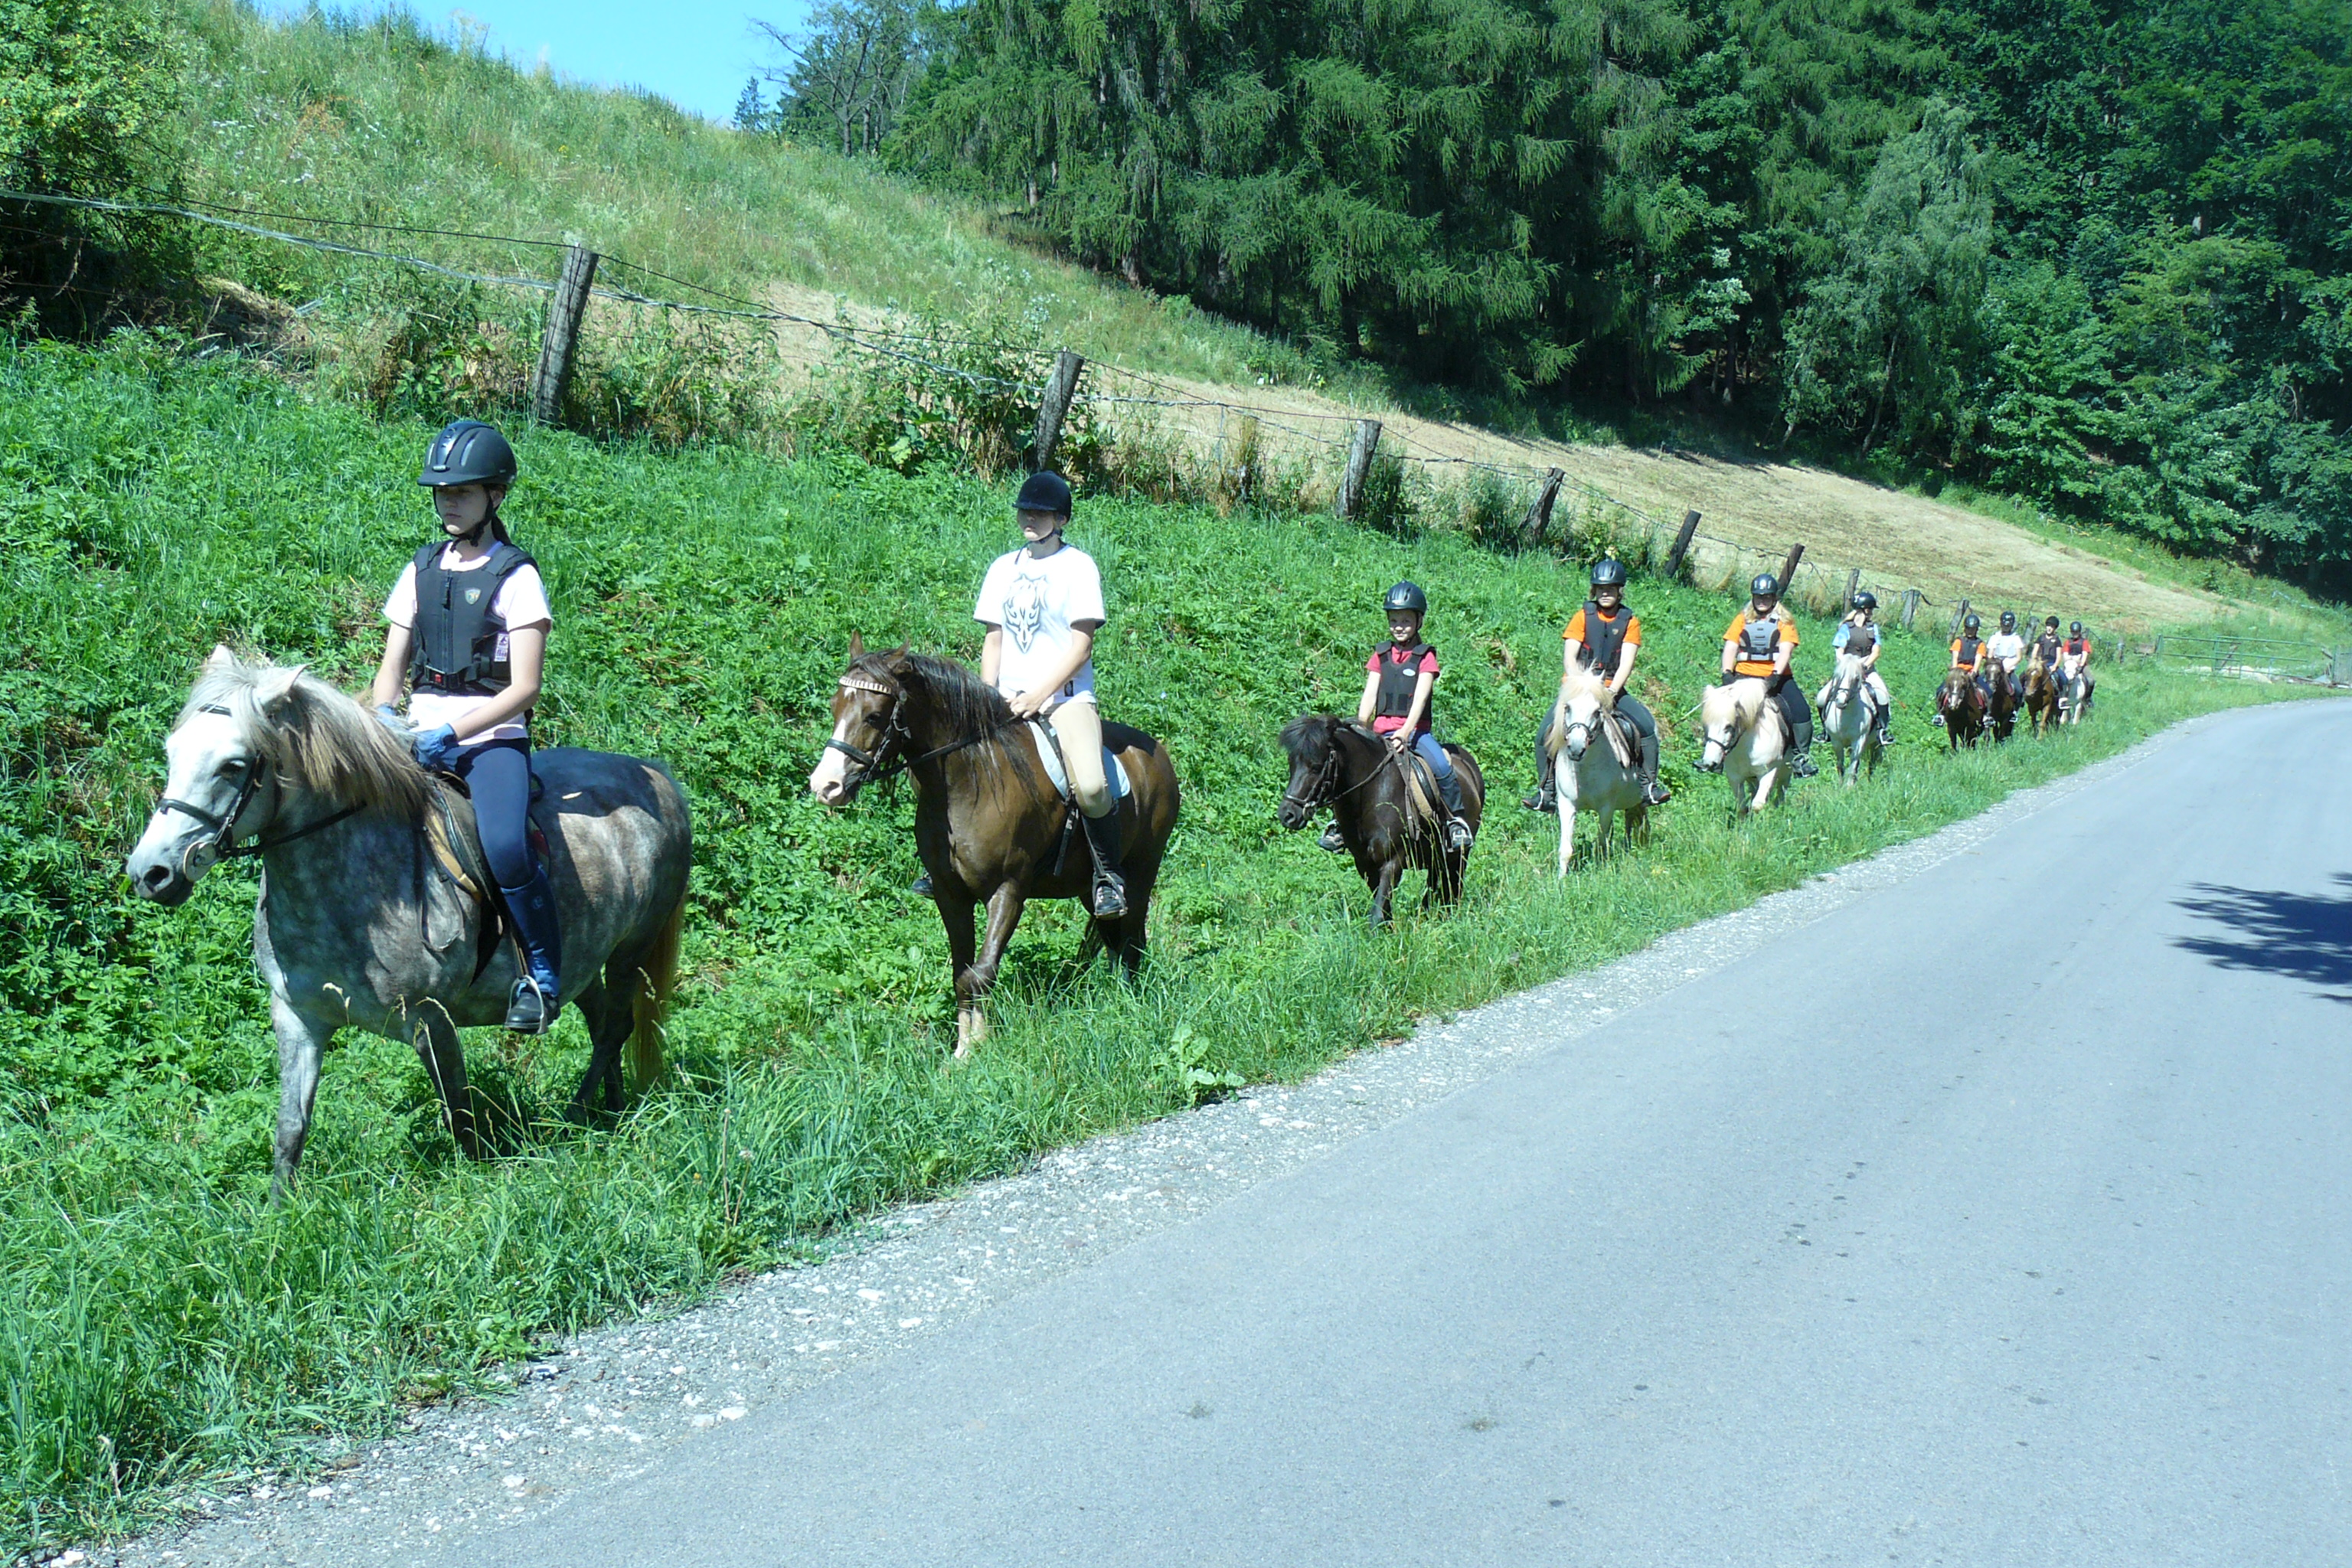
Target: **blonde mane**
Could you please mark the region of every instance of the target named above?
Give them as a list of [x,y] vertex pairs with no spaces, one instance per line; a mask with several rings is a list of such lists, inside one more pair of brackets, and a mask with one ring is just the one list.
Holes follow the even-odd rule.
[[1589,696],[1597,700],[1603,713],[1613,710],[1614,694],[1608,689],[1606,681],[1597,671],[1579,665],[1565,674],[1553,707],[1549,732],[1557,738],[1570,703],[1573,699]]
[[1739,677],[1727,683],[1705,689],[1701,698],[1702,723],[1707,729],[1736,720],[1742,728],[1753,728],[1759,720],[1766,699],[1766,685],[1762,679],[1753,677]]
[[205,709],[225,710],[236,724],[246,743],[289,784],[343,805],[390,811],[411,819],[421,816],[426,802],[428,777],[415,761],[410,746],[350,698],[296,667],[286,692],[265,707],[261,688],[285,680],[289,669],[267,660],[215,659],[204,667],[174,728]]

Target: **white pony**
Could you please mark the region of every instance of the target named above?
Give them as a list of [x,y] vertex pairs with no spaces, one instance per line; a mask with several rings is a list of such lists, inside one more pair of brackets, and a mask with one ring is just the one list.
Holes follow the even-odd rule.
[[1607,856],[1617,813],[1623,813],[1629,840],[1647,832],[1647,810],[1640,773],[1621,757],[1602,726],[1614,721],[1614,695],[1598,673],[1580,668],[1564,677],[1548,732],[1561,826],[1557,871],[1564,878],[1573,861],[1575,819],[1580,806],[1601,813],[1594,854]]
[[1840,652],[1828,687],[1822,714],[1824,737],[1830,742],[1843,784],[1853,786],[1866,767],[1873,776],[1882,751],[1873,709],[1874,699],[1867,695],[1865,684],[1870,672],[1867,661],[1860,657]]
[[1771,803],[1785,787],[1788,775],[1784,762],[1788,747],[1784,726],[1770,710],[1765,680],[1745,676],[1703,691],[1701,704],[1704,743],[1700,771],[1725,773],[1738,813],[1743,816]]

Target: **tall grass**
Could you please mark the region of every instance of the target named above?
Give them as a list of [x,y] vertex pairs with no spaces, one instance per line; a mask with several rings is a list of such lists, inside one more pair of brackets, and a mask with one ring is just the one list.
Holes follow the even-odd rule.
[[[1429,588],[1443,727],[1484,761],[1498,803],[1522,787],[1529,733],[1559,670],[1559,621],[1581,596],[1580,573],[1481,548],[1459,531],[1384,533],[1270,510],[1115,501],[1083,506],[1073,536],[1100,560],[1113,610],[1099,652],[1107,707],[1168,738],[1186,809],[1155,910],[1153,963],[1135,989],[1077,969],[1073,912],[1032,910],[978,1059],[954,1067],[944,940],[930,909],[903,891],[911,803],[887,792],[829,815],[805,797],[849,633],[969,656],[984,562],[1014,541],[1000,488],[934,470],[905,476],[838,455],[659,454],[542,432],[520,439],[523,481],[509,509],[558,606],[542,742],[586,743],[667,758],[692,794],[699,825],[686,980],[671,1048],[680,1070],[614,1130],[590,1134],[553,1124],[587,1048],[575,1019],[541,1039],[478,1032],[470,1042],[479,1089],[507,1112],[507,1156],[478,1167],[456,1161],[404,1047],[347,1036],[331,1058],[297,1197],[266,1202],[275,1069],[262,999],[247,954],[255,884],[235,867],[166,912],[127,900],[118,870],[160,784],[161,738],[198,660],[216,638],[252,645],[355,686],[373,666],[377,602],[430,515],[410,481],[428,426],[366,414],[228,360],[191,363],[131,338],[106,351],[0,349],[0,1553],[127,1526],[197,1473],[299,1463],[322,1433],[381,1432],[411,1403],[478,1380],[535,1337],[704,1292],[878,1205],[1017,1166],[1038,1150],[1192,1103],[1191,1070],[1288,1079],[1457,1007],[1630,951],[1676,927],[1979,808],[2203,708],[2272,693],[2109,671],[2092,725],[1952,760],[1935,755],[1923,706],[1943,658],[1931,640],[1895,637],[1887,652],[1908,745],[1870,787],[1801,789],[1793,806],[1742,826],[1727,822],[1720,784],[1668,774],[1684,788],[1650,849],[1580,874],[1565,890],[1549,878],[1553,827],[1499,803],[1474,858],[1465,906],[1446,917],[1361,927],[1366,895],[1345,863],[1281,833],[1276,730],[1306,708],[1346,709],[1391,580]],[[1638,687],[1689,753],[1681,717],[1714,668],[1729,601],[1646,579],[1634,595],[1649,637]],[[1804,668],[1818,673],[1824,627],[1807,620]]]

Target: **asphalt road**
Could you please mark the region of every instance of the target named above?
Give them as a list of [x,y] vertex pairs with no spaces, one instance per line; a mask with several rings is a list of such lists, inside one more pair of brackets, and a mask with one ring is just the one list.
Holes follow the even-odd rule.
[[921,1342],[761,1410],[557,1517],[465,1543],[449,1560],[520,1564],[2341,1564],[2352,1562],[2352,705],[2309,703],[2230,715],[1932,868],[1782,934],[1750,959],[1627,1007],[1612,1023]]

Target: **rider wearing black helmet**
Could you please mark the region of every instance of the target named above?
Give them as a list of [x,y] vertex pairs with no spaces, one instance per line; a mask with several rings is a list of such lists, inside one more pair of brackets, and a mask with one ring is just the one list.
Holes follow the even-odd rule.
[[[1441,667],[1434,647],[1422,640],[1420,632],[1428,607],[1425,593],[1413,582],[1399,582],[1382,598],[1391,639],[1370,655],[1357,718],[1400,752],[1410,747],[1432,767],[1448,817],[1446,831],[1448,844],[1456,851],[1469,848],[1475,835],[1464,815],[1460,783],[1449,757],[1433,734],[1433,695]],[[1324,847],[1337,850],[1345,848],[1335,822],[1321,839]]]
[[2005,611],[2000,614],[1998,632],[1986,645],[1990,664],[2008,683],[2013,703],[2022,704],[2023,691],[2017,672],[2025,653],[2025,640],[2017,633],[2017,620],[2014,611]]
[[1819,772],[1810,756],[1813,725],[1811,710],[1790,676],[1799,637],[1791,616],[1780,605],[1780,584],[1770,574],[1759,574],[1751,582],[1751,604],[1734,617],[1725,635],[1722,661],[1723,682],[1744,678],[1762,679],[1787,721],[1792,736],[1790,772],[1800,777],[1814,776]]
[[[1615,709],[1632,721],[1639,733],[1640,772],[1646,805],[1664,805],[1672,795],[1657,780],[1660,745],[1655,718],[1640,700],[1625,691],[1641,644],[1641,622],[1622,603],[1627,573],[1622,562],[1604,557],[1591,571],[1591,595],[1570,619],[1564,630],[1563,679],[1580,667],[1599,672],[1612,693]],[[1538,786],[1521,804],[1529,810],[1557,810],[1556,780],[1547,748],[1551,717],[1549,712],[1539,729],[1536,750]]]
[[1952,669],[1966,669],[1971,676],[1983,697],[1987,709],[1990,707],[1990,692],[1987,671],[1990,657],[1987,644],[1980,635],[1981,619],[1971,612],[1963,619],[1961,635],[1951,643]]
[[[2071,710],[2078,715],[2095,680],[2089,674],[2093,647],[2081,621],[2070,622],[2068,637],[2061,647],[2058,672],[2061,688],[2069,694]],[[2078,685],[2084,689],[2075,691]]]
[[529,843],[530,714],[540,695],[551,614],[536,563],[510,541],[498,512],[518,473],[514,452],[498,430],[480,421],[458,419],[432,439],[417,483],[430,489],[442,535],[421,548],[402,573],[383,610],[390,627],[371,697],[384,722],[405,732],[396,704],[406,692],[413,744],[420,764],[466,780],[483,853],[520,939],[525,963],[511,992],[505,1026],[533,1034],[550,1026],[561,1003],[561,933],[548,869],[536,862]]
[[[1864,589],[1855,593],[1832,639],[1835,653],[1850,653],[1864,659],[1868,672],[1863,684],[1873,706],[1880,746],[1891,746],[1891,695],[1876,667],[1885,644],[1881,630],[1874,621],[1877,602],[1874,595]],[[1830,682],[1814,698],[1815,708],[1826,708]]]

